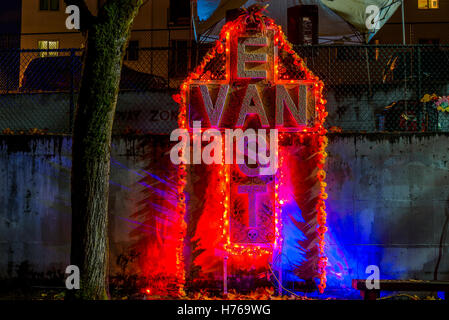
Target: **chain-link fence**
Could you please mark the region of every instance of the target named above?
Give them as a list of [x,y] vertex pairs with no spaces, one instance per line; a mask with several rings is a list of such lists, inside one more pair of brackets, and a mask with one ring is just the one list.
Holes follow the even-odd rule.
[[373,46],[329,46],[297,47],[298,54],[306,59],[308,67],[324,81],[326,89],[327,107],[329,114],[327,122],[328,127],[336,127],[337,130],[374,132],[375,131],[449,131],[449,109],[445,97],[449,96],[449,46],[410,45],[406,46],[390,45]]
[[[377,132],[381,131],[436,132],[449,132],[449,106],[446,98],[449,94],[449,46],[410,45],[406,46],[391,45],[365,46],[299,46],[294,49],[305,59],[309,68],[325,82],[328,115],[327,126],[331,131]],[[81,79],[82,61],[82,51],[78,49],[40,50],[9,50],[0,50],[0,132],[70,133],[73,114]],[[187,74],[190,57],[194,66],[208,48],[196,48],[191,51],[186,45],[173,48],[129,48],[126,54],[121,78],[114,133],[168,133],[177,126],[177,106],[171,97]]]

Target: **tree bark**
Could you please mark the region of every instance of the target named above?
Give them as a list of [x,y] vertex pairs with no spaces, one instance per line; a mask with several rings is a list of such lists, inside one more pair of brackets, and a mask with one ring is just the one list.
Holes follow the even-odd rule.
[[111,140],[112,128],[118,93],[122,63],[133,21],[142,3],[142,0],[109,0],[99,10],[98,15],[87,28],[87,40],[81,86],[75,115],[73,135],[72,158],[71,194],[72,208],[71,264],[76,265],[80,268],[80,290],[76,290],[74,297],[81,299],[108,299],[108,206]]

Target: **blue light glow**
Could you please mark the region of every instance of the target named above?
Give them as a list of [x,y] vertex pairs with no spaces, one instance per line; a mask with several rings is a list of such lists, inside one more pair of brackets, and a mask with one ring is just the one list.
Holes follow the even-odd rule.
[[220,3],[220,0],[198,0],[197,3],[197,12],[198,16],[201,21],[208,20],[206,19],[210,18],[213,13],[218,7]]

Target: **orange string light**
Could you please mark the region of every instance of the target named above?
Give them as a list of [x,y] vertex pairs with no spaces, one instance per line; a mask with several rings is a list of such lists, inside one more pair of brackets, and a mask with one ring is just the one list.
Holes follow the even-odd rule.
[[[294,133],[302,139],[304,135],[314,135],[318,136],[319,157],[317,178],[320,184],[320,192],[316,207],[318,227],[317,226],[319,252],[318,269],[320,281],[318,286],[321,294],[326,286],[326,274],[327,258],[325,254],[325,234],[327,230],[326,223],[325,199],[327,199],[324,166],[327,155],[325,149],[327,145],[326,130],[323,125],[327,114],[325,107],[326,101],[323,97],[324,83],[310,71],[288,41],[280,27],[275,24],[274,20],[263,15],[259,12],[249,12],[225,24],[220,33],[219,39],[197,67],[185,80],[181,86],[180,94],[175,95],[174,100],[179,104],[178,127],[188,129],[187,116],[187,99],[189,87],[193,80],[198,80],[203,74],[208,63],[218,55],[229,54],[229,44],[231,39],[247,31],[248,25],[255,23],[262,32],[268,29],[274,30],[274,45],[288,53],[293,59],[293,64],[305,75],[305,79],[289,79],[286,75],[282,75],[282,81],[293,83],[297,80],[310,80],[314,82],[313,93],[315,99],[317,119],[312,127],[303,128],[301,132]],[[231,254],[237,254],[260,255],[271,254],[271,250],[259,246],[235,244],[231,242],[229,227],[230,223],[229,204],[229,192],[228,188],[230,171],[224,161],[219,170],[219,175],[221,186],[223,218],[222,234],[224,250]],[[184,218],[186,210],[184,191],[186,180],[186,166],[181,164],[178,168],[178,197],[177,208],[180,222],[179,243],[177,249],[177,264],[180,293],[183,293],[183,287],[185,282],[184,267],[182,252],[186,227]],[[275,180],[275,234],[274,247],[282,245],[282,206],[285,199],[280,198],[280,191],[284,177],[282,171],[283,156],[281,153],[278,173]],[[275,79],[279,79],[279,73],[283,67],[279,58],[276,58],[274,68]],[[227,67],[224,77],[226,81],[230,81],[230,71]],[[210,80],[210,74],[208,79],[201,80]]]

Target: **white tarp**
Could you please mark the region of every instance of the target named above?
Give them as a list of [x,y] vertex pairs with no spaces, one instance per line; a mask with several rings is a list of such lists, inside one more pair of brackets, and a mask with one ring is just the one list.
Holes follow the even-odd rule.
[[[351,41],[359,41],[356,37],[352,28],[345,20],[325,5],[319,0],[270,0],[263,2],[269,4],[266,11],[268,16],[274,19],[278,25],[280,25],[285,32],[287,31],[287,8],[300,5],[317,5],[319,17],[319,43],[338,41]],[[205,31],[209,31],[209,35],[217,35],[222,26],[227,10],[238,8],[242,6],[248,7],[259,2],[256,0],[197,0],[197,9],[198,25],[197,30],[199,35],[204,35]],[[210,30],[215,24],[216,26],[212,31]]]
[[[354,33],[350,26],[339,16],[327,7],[322,4],[320,0],[273,0],[266,2],[270,4],[267,10],[267,15],[274,19],[278,25],[281,25],[283,30],[287,33],[287,8],[299,5],[314,5],[318,6],[319,24],[318,30],[319,34],[320,42],[333,39],[347,38],[354,36]],[[248,6],[258,2],[255,0],[251,0],[247,2]]]
[[[366,13],[366,6],[375,4],[380,8],[379,18],[380,16],[379,25],[381,28],[384,24],[399,7],[401,2],[397,0],[294,0],[271,0],[263,2],[269,4],[267,11],[267,15],[273,18],[277,24],[281,25],[285,32],[287,29],[287,8],[299,5],[317,5],[319,17],[319,42],[321,43],[337,41],[342,42],[358,42],[360,41],[355,34],[354,29],[358,30],[361,34],[366,36],[365,39],[370,40],[378,30],[371,32],[366,28],[366,18],[370,15]],[[198,33],[201,35],[212,27],[217,24],[217,26],[209,35],[216,35],[221,28],[227,10],[238,8],[244,5],[247,7],[259,2],[256,0],[197,0]]]
[[[399,0],[321,0],[322,3],[338,15],[357,29],[362,34],[363,34],[368,42],[389,19],[400,6],[402,2]],[[366,10],[370,6],[374,6],[378,8],[379,12],[377,16],[373,18],[374,22],[373,27],[368,28],[367,21],[369,17],[373,12],[371,9]]]

